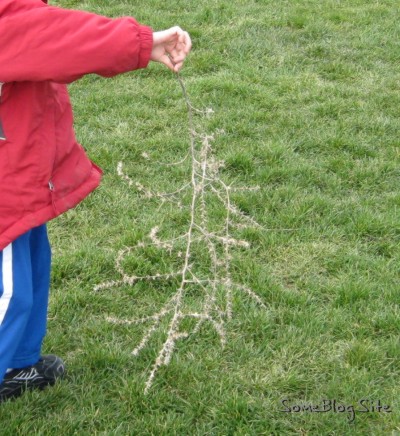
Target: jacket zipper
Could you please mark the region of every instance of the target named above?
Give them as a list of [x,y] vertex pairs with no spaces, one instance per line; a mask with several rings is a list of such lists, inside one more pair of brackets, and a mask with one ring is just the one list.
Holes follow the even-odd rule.
[[55,189],[54,184],[51,178],[48,183],[48,185],[51,197],[52,204],[54,212],[58,215],[57,208],[55,202],[54,193]]
[[54,165],[55,167],[56,155],[57,151],[55,146],[55,153],[52,165],[50,177],[48,183],[48,187],[50,192],[52,204],[54,212],[58,215],[55,199],[55,187],[53,181]]
[[[1,118],[0,119],[0,140],[6,140],[6,138],[2,123]],[[0,82],[0,105],[1,103],[2,88],[4,84],[3,82],[2,82]]]

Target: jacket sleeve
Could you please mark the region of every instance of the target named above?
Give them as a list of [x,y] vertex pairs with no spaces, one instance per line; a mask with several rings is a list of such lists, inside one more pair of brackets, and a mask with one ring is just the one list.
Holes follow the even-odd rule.
[[[25,6],[22,10],[0,17],[0,82],[23,81],[39,81],[50,80],[62,83],[69,83],[86,74],[93,73],[107,77],[147,66],[149,61],[153,42],[152,30],[129,17],[116,19],[112,19],[86,12],[47,6],[39,0],[22,0]],[[27,3],[33,7],[26,7]]]

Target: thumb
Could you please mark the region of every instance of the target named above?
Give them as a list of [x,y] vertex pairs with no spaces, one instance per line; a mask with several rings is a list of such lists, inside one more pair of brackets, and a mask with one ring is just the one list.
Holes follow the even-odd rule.
[[175,64],[171,61],[170,57],[166,54],[163,54],[159,59],[158,61],[168,67],[170,70],[175,71]]
[[181,28],[179,26],[175,26],[166,30],[154,32],[153,35],[153,43],[156,44],[161,44],[170,41],[176,34],[176,36],[183,32]]

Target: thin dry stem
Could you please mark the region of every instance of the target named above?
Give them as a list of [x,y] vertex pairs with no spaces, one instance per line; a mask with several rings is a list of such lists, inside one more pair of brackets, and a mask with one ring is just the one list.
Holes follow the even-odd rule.
[[[117,172],[124,181],[138,190],[144,199],[157,198],[163,203],[169,201],[181,207],[187,207],[190,213],[190,217],[186,231],[176,238],[164,240],[159,236],[159,226],[152,227],[146,241],[140,241],[136,246],[125,248],[119,251],[116,260],[116,269],[122,278],[118,280],[105,282],[95,286],[96,290],[126,285],[133,285],[139,281],[174,280],[179,283],[174,293],[160,309],[151,315],[129,320],[112,317],[105,318],[110,322],[118,324],[135,325],[149,323],[140,342],[131,353],[136,356],[148,345],[153,335],[162,330],[162,323],[164,319],[169,321],[164,342],[153,365],[145,386],[145,393],[149,391],[156,375],[161,366],[168,365],[176,348],[177,342],[199,332],[202,325],[208,323],[216,332],[223,347],[227,340],[226,321],[233,317],[233,291],[243,293],[255,301],[263,308],[267,307],[258,295],[248,287],[234,282],[231,275],[232,248],[249,249],[251,245],[246,241],[235,238],[231,233],[234,226],[262,228],[253,217],[246,215],[233,204],[230,197],[230,192],[259,191],[259,187],[247,187],[233,188],[222,181],[218,170],[224,166],[224,162],[216,159],[212,154],[213,135],[199,134],[194,129],[193,113],[209,116],[213,110],[199,111],[192,106],[182,79],[177,75],[187,108],[190,146],[188,153],[178,164],[183,164],[190,160],[190,181],[184,184],[178,189],[171,193],[155,192],[132,180],[123,170],[122,162],[118,163]],[[181,267],[174,271],[162,274],[158,272],[148,275],[130,275],[126,273],[123,264],[124,258],[136,250],[151,246],[164,250],[181,261]],[[224,206],[225,215],[221,229],[212,231],[207,200],[210,195]],[[203,244],[209,259],[209,277],[204,271],[204,266],[197,261],[192,262],[194,244]],[[191,311],[185,304],[186,293],[194,289],[201,290],[197,294],[201,310]],[[192,194],[189,206],[182,206],[179,196],[188,190]],[[189,318],[195,320],[195,324],[190,331],[181,331],[182,321]],[[148,154],[144,152],[143,157],[150,159]]]

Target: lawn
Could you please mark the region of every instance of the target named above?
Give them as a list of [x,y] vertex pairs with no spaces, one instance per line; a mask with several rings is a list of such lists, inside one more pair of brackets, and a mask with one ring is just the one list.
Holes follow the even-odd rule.
[[[158,30],[178,24],[191,33],[194,48],[180,75],[195,111],[190,118],[179,81],[160,64],[111,79],[88,76],[70,85],[77,137],[93,160],[105,170],[101,187],[79,206],[48,224],[53,251],[52,291],[49,314],[49,331],[43,349],[64,357],[69,369],[68,378],[45,392],[31,392],[0,407],[2,435],[400,435],[400,295],[400,71],[400,17],[398,0],[231,0],[178,0],[174,2],[123,0],[57,0],[59,7],[77,8],[111,16],[131,15]],[[158,366],[148,390],[146,385],[169,335],[172,312],[161,312],[166,307],[178,307],[183,316],[174,333],[192,333],[186,338],[177,338],[168,365]],[[204,282],[183,282],[169,273],[180,271],[189,245],[188,272]],[[207,177],[195,178],[199,190],[193,189],[194,158],[204,161],[207,152]],[[132,247],[120,260],[120,272],[115,263],[119,253]],[[206,306],[208,317],[199,324],[199,316]],[[118,163],[122,161],[125,178],[118,175]],[[299,410],[310,405],[327,411]],[[191,154],[192,127],[197,133]],[[176,191],[174,197],[156,194]],[[137,357],[131,354],[142,343]],[[172,247],[163,241],[174,239]],[[181,286],[179,305],[176,295]]]

